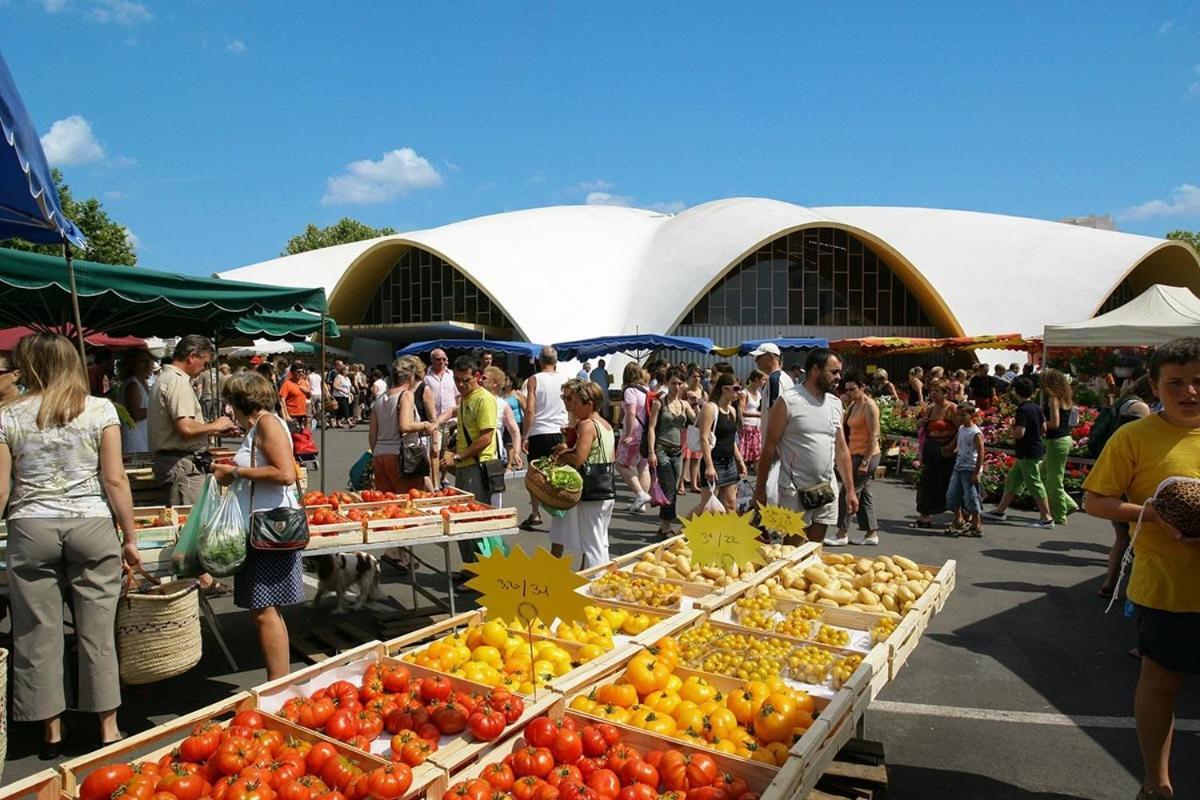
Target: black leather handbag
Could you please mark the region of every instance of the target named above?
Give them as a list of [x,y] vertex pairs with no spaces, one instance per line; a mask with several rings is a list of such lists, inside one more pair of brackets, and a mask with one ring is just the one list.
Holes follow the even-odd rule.
[[[263,551],[283,551],[304,549],[308,545],[310,537],[307,516],[302,508],[279,507],[251,513],[249,520],[248,545],[253,549]],[[257,438],[251,449],[251,469],[255,466],[258,443]],[[255,482],[251,480],[250,501],[250,509],[254,507]],[[288,491],[293,491],[294,485],[288,487]]]
[[[580,498],[581,502],[611,500],[616,498],[615,477],[615,471],[613,462],[603,463],[592,463],[586,462],[578,467],[583,481],[583,485]],[[598,441],[600,436],[599,425],[593,420]]]

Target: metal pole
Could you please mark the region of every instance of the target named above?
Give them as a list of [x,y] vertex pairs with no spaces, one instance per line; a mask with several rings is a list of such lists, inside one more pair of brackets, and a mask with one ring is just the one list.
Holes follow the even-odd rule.
[[84,336],[73,264],[73,258],[70,244],[64,240],[63,245],[68,277],[78,348],[80,353],[85,379],[88,379],[85,338]]
[[[320,458],[322,465],[320,472],[320,487],[323,494],[326,490],[326,476],[330,462],[326,448],[326,431],[327,425],[324,407],[326,399],[323,387],[321,400],[314,412],[320,424]],[[326,315],[323,311],[321,318],[320,338],[321,352],[321,364],[320,379],[323,386],[326,369]]]

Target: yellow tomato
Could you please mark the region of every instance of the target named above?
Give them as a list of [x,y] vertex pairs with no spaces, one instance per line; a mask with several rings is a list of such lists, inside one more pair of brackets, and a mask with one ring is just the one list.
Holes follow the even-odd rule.
[[629,611],[622,609],[614,609],[606,608],[601,611],[600,617],[611,629],[616,630],[621,629],[630,616]]
[[731,711],[723,707],[715,710],[706,717],[706,734],[714,740],[729,738],[733,732],[738,729],[738,722]]
[[775,765],[775,755],[764,745],[759,745],[755,743],[750,743],[747,747],[750,753],[750,760],[771,765]]
[[632,685],[620,683],[602,685],[596,692],[596,698],[599,703],[607,705],[613,705],[628,708],[638,704],[638,694]]
[[482,626],[475,626],[468,629],[464,638],[465,645],[473,650],[477,647],[483,644],[483,635]]
[[484,643],[497,648],[502,648],[508,642],[509,634],[505,626],[501,621],[495,620],[490,620],[482,626],[482,636]]
[[645,696],[656,690],[665,688],[670,677],[673,667],[664,660],[659,658],[647,651],[642,651],[631,660],[623,679],[633,685],[640,696]]
[[726,739],[717,741],[711,743],[714,748],[718,751],[733,755],[737,754],[737,748],[732,741]]
[[471,659],[494,667],[498,667],[502,664],[503,658],[501,652],[495,647],[488,645],[480,645],[471,652]]
[[726,707],[732,712],[740,725],[748,725],[753,719],[756,708],[755,698],[745,689],[735,691],[727,696],[725,702]]
[[651,624],[651,619],[649,615],[639,612],[631,614],[620,628],[625,634],[635,636],[645,631]]
[[776,766],[783,766],[788,760],[790,753],[789,747],[785,744],[780,742],[773,742],[766,745],[766,750],[774,756],[774,762]]
[[682,701],[676,709],[674,716],[678,729],[686,731],[690,730],[698,736],[704,728],[704,715],[695,704],[688,701]]
[[681,698],[695,703],[699,705],[712,699],[717,693],[717,689],[703,677],[693,675],[688,677],[684,682],[679,692]]
[[570,705],[570,709],[585,713],[593,713],[598,706],[597,702],[586,695],[579,695],[573,699]]
[[665,736],[670,736],[676,732],[676,722],[668,715],[657,712],[652,709],[645,709],[639,713],[640,722],[638,726],[649,732]]
[[673,714],[680,703],[681,699],[677,693],[666,690],[658,690],[647,695],[645,699],[645,704],[653,708],[657,711],[668,714]]
[[785,693],[789,694],[793,691],[779,676],[773,676],[764,681],[765,684],[772,693]]
[[743,687],[754,699],[756,706],[759,705],[771,694],[772,690],[763,681],[748,681]]
[[678,693],[682,687],[683,681],[679,676],[672,674],[668,679],[667,684],[664,688],[668,691]]
[[580,647],[578,651],[578,658],[581,663],[586,663],[599,657],[606,651],[597,644],[585,644]]
[[611,721],[623,724],[628,723],[632,715],[629,709],[622,708],[618,706],[606,705],[608,706],[600,706],[592,712],[602,718]]
[[754,730],[760,740],[767,743],[790,741],[795,725],[796,703],[789,695],[782,693],[771,693],[756,713],[754,720]]

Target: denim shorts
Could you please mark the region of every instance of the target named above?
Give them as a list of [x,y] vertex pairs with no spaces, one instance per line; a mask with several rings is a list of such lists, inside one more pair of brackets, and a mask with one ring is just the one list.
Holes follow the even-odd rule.
[[946,506],[948,511],[955,511],[961,508],[968,514],[980,513],[982,509],[979,487],[972,482],[974,470],[963,470],[955,469],[952,474],[946,497]]
[[736,460],[732,457],[727,460],[714,459],[713,463],[716,473],[716,485],[718,488],[737,483],[739,478]]

